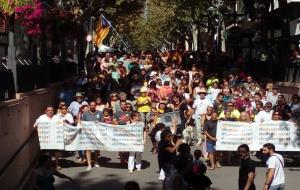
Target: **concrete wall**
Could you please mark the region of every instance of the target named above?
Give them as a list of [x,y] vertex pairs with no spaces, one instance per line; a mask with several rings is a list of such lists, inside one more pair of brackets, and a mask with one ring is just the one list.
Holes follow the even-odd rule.
[[53,105],[58,91],[62,85],[60,84],[55,84],[46,89],[40,89],[28,93],[20,94],[18,99],[8,101],[4,102],[0,102],[0,150],[1,154],[0,159],[0,179],[1,189],[6,190],[11,190],[19,188],[19,186],[30,173],[31,168],[35,162],[38,154],[39,154],[39,147],[37,133],[33,128],[33,124],[39,115],[43,114],[46,106],[49,105]]

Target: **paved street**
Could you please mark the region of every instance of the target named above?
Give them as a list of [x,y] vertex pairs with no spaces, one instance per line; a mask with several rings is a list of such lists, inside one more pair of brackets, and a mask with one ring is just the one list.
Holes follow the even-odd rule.
[[[158,166],[156,158],[157,155],[153,155],[150,151],[150,144],[149,140],[142,158],[143,162],[143,170],[140,172],[135,171],[133,174],[129,174],[127,168],[121,168],[119,164],[118,153],[114,152],[101,152],[100,164],[101,168],[93,168],[93,170],[89,172],[85,172],[85,167],[77,165],[75,162],[75,157],[66,157],[63,161],[63,166],[69,167],[60,171],[72,177],[75,180],[72,182],[59,179],[56,180],[55,185],[58,190],[82,189],[87,190],[93,190],[122,189],[126,181],[133,180],[138,181],[142,190],[155,190],[161,188],[161,182],[157,181],[158,175],[157,171]],[[233,190],[237,189],[238,167],[236,166],[225,166],[214,171],[208,171],[207,174],[211,179],[213,183],[212,188],[214,190]],[[284,170],[286,171],[287,190],[297,190],[299,185],[298,180],[300,171],[300,167],[288,167]],[[265,167],[258,167],[255,182],[257,189],[261,189],[265,179]],[[294,163],[290,163],[289,165],[296,164]]]

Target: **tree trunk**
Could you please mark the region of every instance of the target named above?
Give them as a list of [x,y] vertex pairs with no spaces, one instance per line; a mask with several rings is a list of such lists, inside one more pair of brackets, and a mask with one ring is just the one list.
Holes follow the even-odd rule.
[[193,24],[192,26],[192,30],[193,44],[193,51],[197,51],[198,49],[198,28],[196,24]]
[[7,67],[12,71],[14,80],[15,91],[16,93],[18,89],[17,78],[17,73],[16,58],[15,41],[15,14],[13,14],[9,16],[9,35],[8,54]]

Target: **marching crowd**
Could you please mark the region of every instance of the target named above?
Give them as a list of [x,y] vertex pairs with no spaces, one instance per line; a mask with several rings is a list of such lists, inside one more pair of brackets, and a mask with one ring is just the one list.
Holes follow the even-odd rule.
[[[220,162],[222,155],[215,151],[217,124],[218,120],[248,122],[261,122],[273,120],[281,120],[299,122],[300,116],[300,98],[298,94],[293,94],[291,100],[286,100],[286,98],[272,82],[260,83],[244,73],[239,69],[234,67],[222,73],[215,73],[208,70],[199,63],[191,59],[187,60],[174,52],[140,52],[136,54],[110,54],[112,53],[90,55],[86,62],[86,71],[81,72],[75,84],[65,83],[58,96],[59,101],[57,107],[48,106],[45,114],[38,118],[37,122],[53,119],[61,120],[69,124],[74,125],[81,121],[97,121],[110,124],[121,125],[138,122],[144,122],[144,144],[149,134],[152,145],[151,153],[157,154],[160,172],[159,180],[164,180],[164,189],[174,189],[174,182],[177,189],[207,189],[211,184],[209,178],[205,176],[206,166],[202,160],[208,161],[207,167],[211,170],[222,167]],[[274,186],[284,184],[284,175],[278,169],[278,161],[283,166],[283,160],[281,155],[274,153],[275,149],[274,145],[266,144],[263,149],[270,157],[267,163],[273,177],[267,177],[265,189],[284,189],[284,186],[279,188],[270,188]],[[255,172],[255,167],[249,157],[249,146],[242,145],[237,149],[242,160],[240,175],[240,189],[256,189],[253,183]],[[141,171],[141,152],[119,152],[120,162],[128,166],[129,174],[135,170]],[[87,162],[87,171],[99,166],[96,159],[100,152],[87,150],[78,152],[78,162]],[[165,113],[179,111],[179,117],[172,120],[172,126],[167,126],[161,122],[160,116]],[[201,151],[197,149],[194,153],[194,159],[189,150],[192,145],[201,147]],[[56,168],[60,169],[58,152],[55,152]],[[282,180],[274,181],[274,173],[277,178],[280,173]],[[46,158],[41,161],[45,164]]]

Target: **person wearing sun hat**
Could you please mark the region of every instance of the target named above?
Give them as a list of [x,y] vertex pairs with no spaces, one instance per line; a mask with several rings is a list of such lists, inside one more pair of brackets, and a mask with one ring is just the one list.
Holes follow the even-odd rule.
[[203,115],[205,115],[206,112],[208,107],[213,107],[213,105],[211,101],[207,98],[206,97],[207,93],[205,89],[203,88],[201,88],[198,92],[199,98],[195,100],[192,107],[193,109],[193,114],[190,115],[193,115],[195,120],[196,130],[195,137],[198,141],[197,145],[200,145],[202,141],[202,136],[203,126],[201,126],[201,119]]
[[75,98],[73,102],[72,101],[69,107],[68,106],[68,111],[71,113],[74,118],[78,115],[81,105],[83,101],[84,96],[83,95],[81,92],[76,92],[75,94]]
[[140,89],[140,94],[137,99],[136,103],[137,109],[137,111],[141,113],[142,121],[146,122],[146,117],[149,112],[151,112],[151,103],[152,105],[151,99],[147,94],[148,89],[146,88],[148,87],[144,86]]
[[151,71],[149,75],[150,79],[148,82],[148,84],[149,86],[151,82],[154,81],[156,82],[157,80],[158,73],[155,71]]

